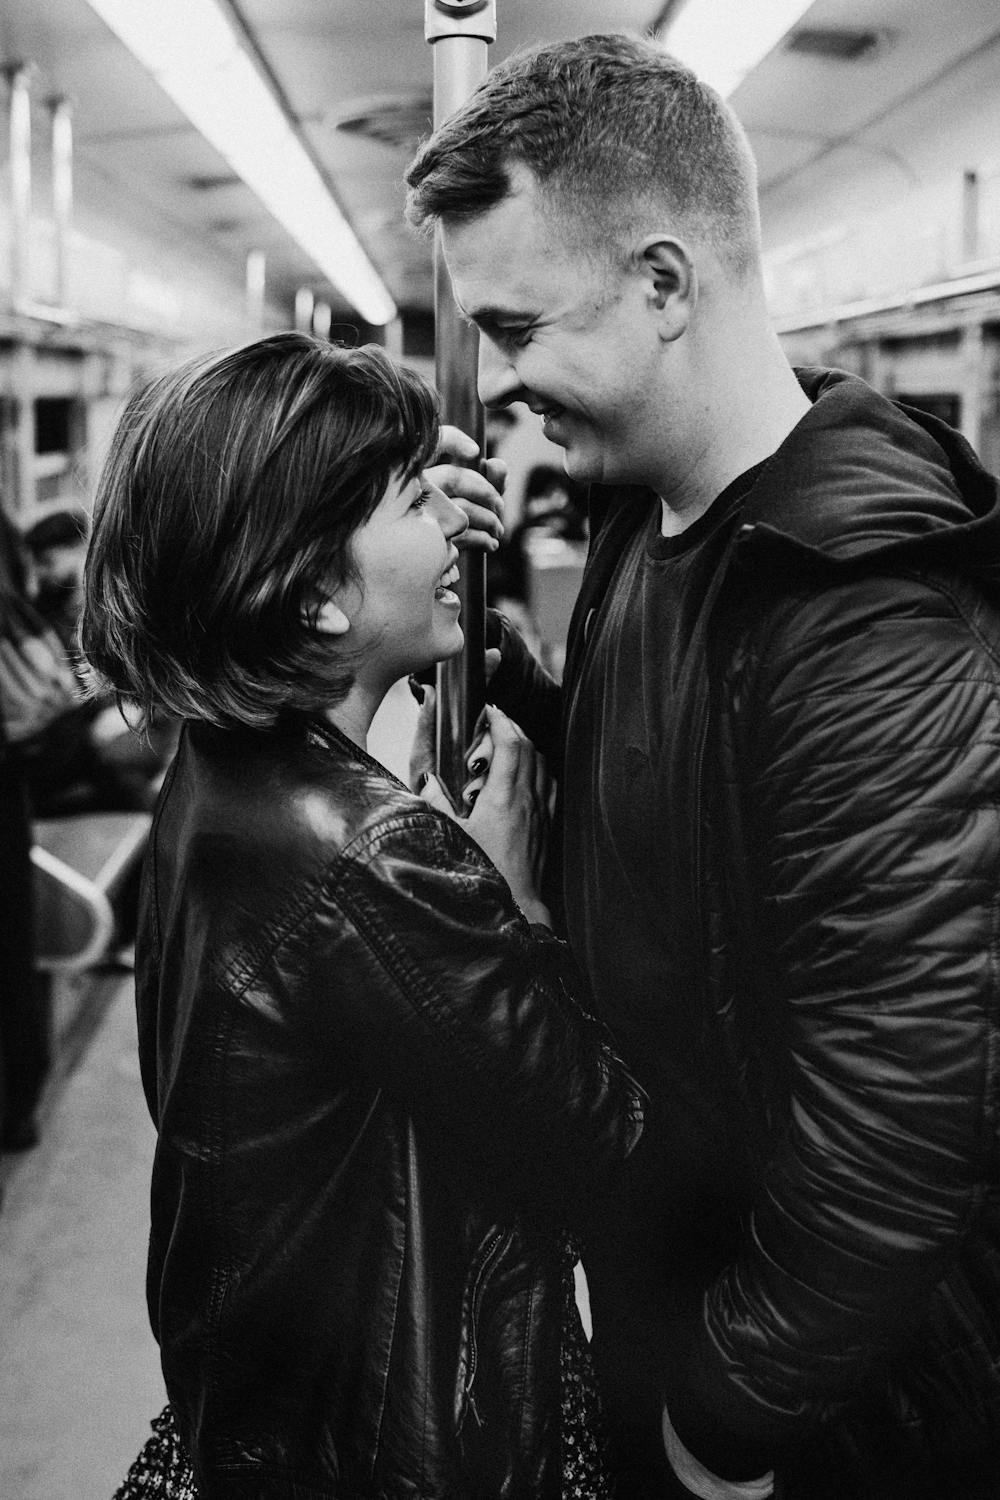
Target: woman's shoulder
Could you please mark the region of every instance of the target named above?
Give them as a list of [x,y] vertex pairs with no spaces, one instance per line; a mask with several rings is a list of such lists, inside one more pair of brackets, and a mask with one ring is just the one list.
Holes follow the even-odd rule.
[[492,866],[461,826],[429,806],[388,769],[338,731],[312,721],[282,733],[225,733],[198,726],[187,733],[187,755],[182,757],[177,794],[190,805],[184,823],[203,830],[225,824],[225,843],[234,859],[257,865],[270,861],[288,874],[294,869],[307,876],[343,857],[362,862],[391,857],[492,870]]

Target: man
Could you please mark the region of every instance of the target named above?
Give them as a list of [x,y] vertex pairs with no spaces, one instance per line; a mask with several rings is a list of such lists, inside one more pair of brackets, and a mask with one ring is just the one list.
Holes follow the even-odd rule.
[[[771,1494],[802,1500],[1000,1494],[1000,1181],[997,1146],[1000,868],[1000,507],[997,488],[958,435],[838,372],[791,370],[769,325],[762,283],[754,163],[740,126],[720,99],[649,41],[609,35],[544,46],[508,59],[422,149],[408,172],[410,221],[439,224],[457,301],[482,332],[479,389],[488,407],[526,401],[564,452],[568,474],[592,485],[592,547],[571,631],[562,694],[565,922],[601,1007],[650,1094],[645,1146],[634,1155],[622,1210],[586,1255],[599,1367],[617,1439],[623,1496],[689,1494],[724,1500]],[[491,693],[553,750],[554,703],[519,701],[532,674],[509,633]]]

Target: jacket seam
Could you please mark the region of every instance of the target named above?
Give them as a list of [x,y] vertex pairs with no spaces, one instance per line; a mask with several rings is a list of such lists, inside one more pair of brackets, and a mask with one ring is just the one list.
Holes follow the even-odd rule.
[[[282,910],[263,932],[253,952],[240,951],[231,962],[223,980],[228,992],[236,998],[242,996],[274,955],[312,913],[324,896],[332,896],[342,911],[346,911],[341,893],[336,889],[339,876],[356,865],[368,865],[366,856],[377,851],[380,844],[411,824],[424,824],[428,831],[433,829],[436,843],[441,844],[441,824],[444,816],[429,808],[425,812],[415,809],[396,813],[361,831],[341,849],[337,850],[317,871],[302,879],[289,896]],[[488,875],[493,871],[485,862],[477,874]],[[442,857],[442,869],[447,864]]]

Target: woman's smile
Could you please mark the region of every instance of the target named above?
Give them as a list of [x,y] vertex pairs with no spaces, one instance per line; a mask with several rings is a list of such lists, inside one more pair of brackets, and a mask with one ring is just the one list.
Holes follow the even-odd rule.
[[453,585],[458,582],[460,575],[458,567],[458,553],[456,549],[448,567],[442,575],[435,591],[435,597],[438,602],[457,608],[461,608],[461,602],[457,594],[453,592]]

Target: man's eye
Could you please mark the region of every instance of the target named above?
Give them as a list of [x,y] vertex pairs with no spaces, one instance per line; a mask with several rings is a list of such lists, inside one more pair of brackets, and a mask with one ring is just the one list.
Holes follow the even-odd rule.
[[503,342],[516,347],[524,347],[530,339],[532,330],[529,325],[512,325],[499,328],[498,333]]

